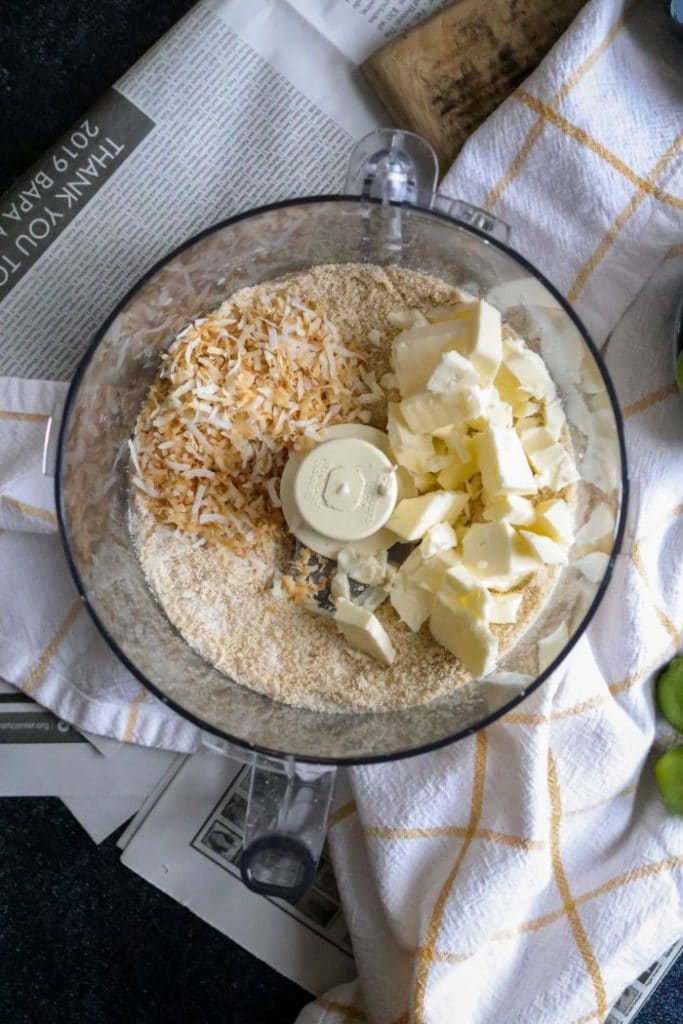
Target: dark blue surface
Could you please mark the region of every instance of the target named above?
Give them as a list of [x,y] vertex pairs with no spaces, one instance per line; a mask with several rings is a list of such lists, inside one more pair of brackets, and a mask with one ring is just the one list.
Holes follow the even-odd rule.
[[[121,865],[113,840],[96,848],[59,801],[46,799],[0,801],[0,1024],[175,1024],[289,1024],[309,997]],[[191,0],[56,0],[1,0],[0,11],[0,193],[20,173],[193,4]],[[683,963],[679,962],[638,1019],[638,1024],[683,1024]]]

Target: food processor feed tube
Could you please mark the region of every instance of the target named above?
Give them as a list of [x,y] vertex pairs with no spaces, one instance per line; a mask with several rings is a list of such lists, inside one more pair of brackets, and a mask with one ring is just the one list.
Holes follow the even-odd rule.
[[[615,398],[598,354],[572,311],[529,265],[504,246],[508,227],[477,208],[436,195],[437,160],[429,144],[409,132],[380,130],[361,140],[351,155],[344,197],[314,197],[286,202],[235,217],[191,240],[150,271],[113,312],[86,353],[68,395],[60,431],[56,412],[45,453],[48,473],[56,459],[56,498],[62,540],[76,584],[97,626],[124,665],[157,696],[203,729],[206,746],[249,765],[251,778],[241,867],[246,884],[257,891],[296,901],[311,881],[323,842],[337,764],[379,761],[416,754],[470,734],[519,702],[552,672],[590,620],[604,591],[623,530],[626,482],[621,425]],[[576,541],[559,573],[552,597],[488,676],[463,682],[434,701],[401,704],[379,713],[361,708],[330,713],[274,700],[217,668],[181,637],[150,588],[131,536],[129,446],[141,408],[172,340],[239,290],[330,264],[365,264],[414,270],[490,303],[521,337],[533,339],[559,391],[580,473],[575,510]],[[317,447],[290,457],[281,480],[280,497],[292,540],[333,565],[344,544],[361,545],[382,534],[398,494],[392,459],[387,464],[384,431],[355,423],[335,425]],[[368,628],[369,613],[359,608],[360,589],[353,579],[336,624],[390,660],[385,638]],[[335,471],[329,487],[318,463],[324,458]],[[386,667],[386,689],[392,688],[392,667]]]

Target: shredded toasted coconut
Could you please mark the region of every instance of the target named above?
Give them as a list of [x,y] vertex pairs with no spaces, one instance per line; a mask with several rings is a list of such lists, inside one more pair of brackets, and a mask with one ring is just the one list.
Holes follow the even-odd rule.
[[370,422],[369,407],[384,397],[373,375],[364,369],[363,339],[343,339],[321,305],[309,303],[283,289],[270,294],[256,293],[247,303],[230,300],[213,313],[182,330],[165,354],[160,375],[152,385],[136,425],[134,440],[130,444],[132,483],[158,521],[207,540],[221,542],[242,554],[254,539],[271,537],[279,521],[279,479],[290,450],[300,450],[321,439],[326,426],[341,422]]

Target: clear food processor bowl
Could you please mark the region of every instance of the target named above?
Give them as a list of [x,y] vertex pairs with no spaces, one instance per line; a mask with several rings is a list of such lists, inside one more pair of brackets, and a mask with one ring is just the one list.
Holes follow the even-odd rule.
[[[116,309],[90,346],[71,387],[62,423],[56,475],[59,517],[68,558],[78,587],[96,623],[120,659],[157,696],[208,731],[257,751],[317,762],[361,762],[393,758],[435,748],[490,723],[540,685],[572,648],[592,617],[606,586],[623,528],[626,476],[621,421],[614,392],[597,350],[574,312],[533,267],[485,232],[440,212],[359,197],[335,196],[293,200],[235,217],[197,236],[151,270]],[[576,530],[597,500],[612,512],[610,559],[593,580],[576,569],[576,551],[572,552],[548,604],[516,646],[500,661],[493,678],[471,683],[430,704],[392,712],[324,714],[283,705],[235,683],[192,650],[172,626],[149,589],[131,541],[128,518],[128,440],[147,390],[158,370],[161,354],[187,321],[213,309],[235,290],[321,264],[347,262],[392,264],[432,274],[494,304],[544,358],[562,398],[578,463]],[[537,643],[565,622],[569,638],[551,662],[539,672]]]

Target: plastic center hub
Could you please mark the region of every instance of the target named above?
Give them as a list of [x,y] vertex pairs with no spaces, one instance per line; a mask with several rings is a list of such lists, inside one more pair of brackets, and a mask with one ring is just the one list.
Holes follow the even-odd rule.
[[323,442],[311,450],[299,464],[293,484],[293,493],[298,512],[307,525],[325,537],[343,541],[359,540],[370,536],[382,527],[393,511],[397,496],[397,479],[390,460],[380,448],[366,440],[352,437],[340,437]]

